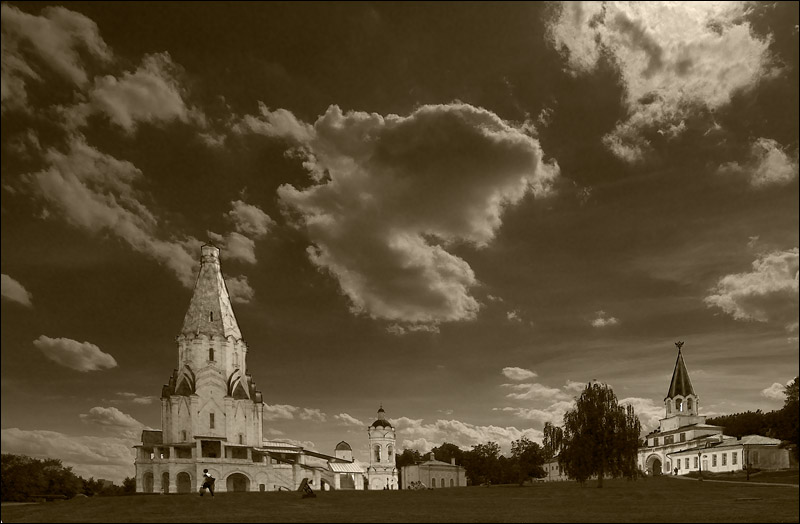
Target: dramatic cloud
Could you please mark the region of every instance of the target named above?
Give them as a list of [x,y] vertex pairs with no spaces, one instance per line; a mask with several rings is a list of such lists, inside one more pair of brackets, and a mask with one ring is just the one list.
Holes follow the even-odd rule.
[[0,277],[0,292],[2,293],[2,297],[11,301],[19,303],[28,307],[32,307],[32,295],[18,281],[3,273]]
[[553,45],[566,55],[569,68],[579,75],[593,71],[602,57],[609,57],[618,69],[625,88],[628,117],[604,138],[605,145],[617,156],[629,162],[640,161],[652,145],[644,135],[656,131],[666,139],[679,135],[686,127],[685,120],[697,110],[716,109],[728,104],[736,91],[751,88],[770,71],[769,38],[761,38],[755,34],[745,17],[748,8],[746,2],[699,2],[682,4],[679,8],[666,2],[563,2],[559,13],[548,28]]
[[551,402],[558,400],[567,400],[571,397],[557,388],[551,388],[542,384],[536,383],[521,383],[519,384],[504,384],[501,386],[509,388],[515,391],[506,395],[509,398],[520,400],[538,400]]
[[524,368],[514,367],[504,367],[501,372],[504,376],[511,380],[515,380],[518,381],[523,380],[527,380],[536,377],[538,374],[530,370]]
[[259,116],[247,115],[239,121],[232,125],[233,132],[239,134],[248,134],[253,133],[278,138],[284,138],[301,143],[310,143],[315,135],[313,126],[299,121],[291,112],[285,109],[270,110],[264,103],[259,101]]
[[37,458],[54,458],[61,459],[63,464],[72,468],[75,473],[85,478],[105,478],[120,484],[124,478],[135,475],[133,441],[129,439],[113,437],[72,436],[57,432],[41,430],[24,430],[17,428],[8,428],[1,431],[3,453],[22,454]]
[[255,254],[255,241],[237,232],[231,232],[224,236],[210,231],[206,234],[221,249],[221,255],[229,259],[238,260],[246,263],[255,264],[257,261]]
[[644,432],[649,432],[659,427],[660,421],[665,415],[665,408],[663,404],[657,404],[651,399],[632,397],[619,400],[618,404],[622,406],[627,405],[633,406],[634,410],[640,421]]
[[410,333],[419,332],[439,333],[440,331],[438,325],[434,324],[406,324],[402,325],[394,323],[387,326],[386,331],[391,334],[398,336],[402,336]]
[[792,383],[794,379],[790,379],[786,384],[777,383],[777,382],[766,388],[761,391],[761,395],[769,399],[778,401],[782,402],[786,400],[786,387]]
[[264,415],[264,420],[292,420],[296,417],[301,420],[320,422],[325,422],[327,419],[327,415],[316,408],[305,408],[289,405],[271,405],[265,404]]
[[758,188],[779,185],[786,185],[798,176],[798,166],[797,149],[792,157],[786,154],[775,140],[764,138],[758,138],[751,146],[749,159],[742,165],[736,162],[732,162],[721,165],[718,171],[723,174],[743,174],[748,178],[752,186]]
[[614,317],[607,317],[605,311],[600,310],[596,312],[596,318],[591,321],[591,326],[600,328],[604,327],[611,326],[618,324],[618,320]]
[[568,379],[563,387],[564,390],[572,392],[578,394],[582,392],[586,387],[588,385],[584,382],[580,382],[569,380]]
[[[158,397],[150,395],[151,396],[143,396],[135,393],[127,392],[118,392],[117,396],[123,397],[127,401],[129,401],[135,404],[148,405],[158,400]],[[119,400],[114,400],[111,402],[119,402]]]
[[344,294],[351,299],[352,310],[377,319],[422,324],[474,319],[480,306],[469,290],[478,283],[467,262],[447,251],[450,245],[463,241],[479,248],[488,245],[500,226],[503,207],[518,203],[526,194],[545,195],[559,170],[556,164],[543,164],[539,142],[487,111],[464,104],[422,106],[407,117],[342,111],[334,105],[309,128],[286,136],[302,140],[299,148],[317,184],[302,190],[286,184],[277,190],[282,203],[299,217],[299,222],[304,225],[313,244],[308,250],[311,261],[336,277]]
[[341,423],[345,425],[349,425],[361,427],[365,427],[368,425],[346,413],[341,413],[332,417]]
[[520,418],[531,421],[542,426],[548,422],[555,425],[563,426],[563,417],[565,413],[575,405],[575,401],[568,401],[564,400],[555,402],[543,409],[513,407],[495,408],[492,410],[499,411],[509,412]]
[[287,405],[274,405],[264,404],[264,420],[268,421],[285,419],[289,420],[294,419],[294,414],[299,408],[295,406]]
[[511,443],[524,436],[532,440],[541,441],[542,432],[534,429],[519,429],[515,427],[479,426],[455,420],[447,420],[439,419],[434,423],[424,424],[422,419],[411,419],[404,417],[390,420],[398,432],[404,439],[401,444],[403,448],[416,449],[422,452],[427,452],[445,442],[453,443],[463,449],[468,449],[475,445],[492,441],[497,442],[501,447],[504,453],[510,452]]
[[41,81],[41,76],[37,71],[43,66],[77,86],[84,86],[88,81],[88,75],[81,57],[82,52],[101,62],[109,62],[112,58],[112,52],[100,36],[97,25],[90,19],[78,13],[59,6],[44,7],[41,11],[41,16],[27,14],[4,2],[0,8],[2,12],[2,105],[4,110],[8,107],[25,108],[27,101],[26,83],[32,81]]
[[229,219],[233,222],[237,231],[252,238],[258,238],[264,236],[275,223],[272,219],[257,206],[248,204],[240,200],[231,202],[232,209],[228,214]]
[[105,115],[110,121],[129,133],[133,133],[140,122],[159,124],[176,120],[184,122],[195,121],[204,125],[204,116],[195,109],[188,109],[184,101],[184,94],[178,78],[178,67],[172,60],[168,53],[158,53],[145,56],[135,72],[125,72],[120,78],[110,75],[96,78],[93,86],[87,95],[88,101],[67,110],[73,126],[82,125],[90,114],[99,113]]
[[105,431],[130,438],[135,439],[140,436],[141,432],[145,425],[114,407],[101,407],[97,406],[90,409],[88,413],[78,415],[84,423],[95,425],[100,427]]
[[235,303],[246,304],[251,302],[255,296],[255,292],[250,285],[247,277],[243,275],[236,277],[231,277],[224,279],[232,302]]
[[721,278],[710,295],[704,299],[709,307],[716,306],[736,319],[763,322],[780,322],[790,331],[796,330],[798,315],[798,271],[800,267],[797,247],[786,251],[776,251],[763,255],[753,262],[753,272],[732,274]]
[[117,367],[117,361],[110,355],[104,352],[97,346],[88,342],[79,342],[66,338],[51,338],[43,335],[32,342],[46,357],[63,366],[83,372]]
[[323,422],[327,421],[327,415],[319,409],[315,408],[303,408],[298,411],[298,415],[299,419],[308,421]]
[[88,145],[81,136],[74,136],[70,139],[68,153],[63,153],[53,148],[47,150],[44,157],[48,167],[38,172],[22,176],[24,188],[40,200],[48,211],[66,220],[69,224],[92,233],[110,232],[128,243],[133,249],[150,257],[171,269],[186,287],[194,286],[194,271],[196,264],[196,255],[200,242],[193,238],[163,240],[158,238],[159,228],[158,220],[142,202],[145,196],[133,186],[143,178],[141,171],[128,161],[119,160]]

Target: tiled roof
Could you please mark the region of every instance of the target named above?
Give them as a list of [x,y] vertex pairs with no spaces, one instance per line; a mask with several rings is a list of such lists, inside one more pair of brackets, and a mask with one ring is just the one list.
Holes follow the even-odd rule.
[[185,335],[196,335],[203,334],[209,336],[231,337],[241,341],[242,336],[232,308],[228,291],[221,273],[219,257],[219,249],[211,245],[204,245],[201,249],[201,265],[189,307],[186,313],[181,333]]
[[677,396],[681,396],[685,397],[689,395],[696,395],[693,389],[680,349],[679,348],[678,355],[668,393],[666,398],[673,398]]

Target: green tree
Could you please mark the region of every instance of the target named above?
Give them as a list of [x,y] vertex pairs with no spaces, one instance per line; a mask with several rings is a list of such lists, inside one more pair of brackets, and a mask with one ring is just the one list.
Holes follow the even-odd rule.
[[636,460],[641,426],[632,407],[619,406],[613,390],[605,384],[589,383],[577,400],[576,407],[565,414],[562,447],[559,457],[559,464],[569,477],[583,484],[591,476],[596,475],[598,479],[598,487],[602,487],[604,476],[636,478]]
[[485,443],[474,445],[471,450],[463,453],[463,460],[466,473],[473,484],[497,483],[501,480],[499,459],[501,450],[499,445],[494,441]]
[[554,425],[549,421],[545,423],[543,430],[543,449],[546,459],[549,460],[556,456],[560,453],[563,443],[563,428]]
[[525,437],[521,438],[512,442],[511,451],[511,456],[514,461],[515,471],[518,477],[519,485],[523,485],[524,481],[532,477],[540,478],[546,475],[543,466],[545,459],[545,452],[543,448],[536,443],[531,441]]
[[433,452],[436,459],[448,463],[455,457],[457,464],[462,464],[462,459],[464,451],[455,444],[444,442],[439,447],[434,447],[431,451]]
[[122,490],[124,495],[132,494],[136,494],[136,479],[133,477],[126,477],[122,484]]

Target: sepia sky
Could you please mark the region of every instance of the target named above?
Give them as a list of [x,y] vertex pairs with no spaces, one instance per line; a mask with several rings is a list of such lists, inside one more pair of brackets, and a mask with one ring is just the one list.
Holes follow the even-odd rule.
[[679,341],[704,415],[782,407],[782,385],[798,375],[798,3],[678,3],[319,3],[3,2],[2,7],[2,451],[60,458],[80,475],[119,480],[134,473],[131,447],[144,427],[160,428],[160,391],[178,361],[175,340],[187,310],[202,243],[212,241],[222,249],[222,268],[249,351],[248,366],[266,401],[265,439],[290,439],[328,454],[344,439],[366,460],[367,429],[381,403],[398,429],[398,445],[426,451],[446,440],[466,448],[492,439],[507,450],[522,435],[538,441],[545,421],[558,421],[588,380],[609,383],[619,399],[634,405],[647,430],[659,424]]

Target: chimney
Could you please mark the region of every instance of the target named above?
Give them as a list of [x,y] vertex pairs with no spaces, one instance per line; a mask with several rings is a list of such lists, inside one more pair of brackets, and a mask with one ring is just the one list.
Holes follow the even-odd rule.
[[456,461],[455,457],[452,457],[451,460],[451,465],[454,466],[456,465]]

